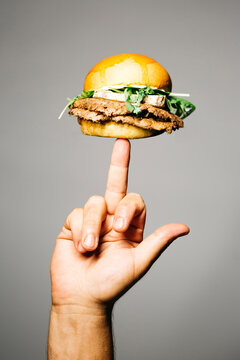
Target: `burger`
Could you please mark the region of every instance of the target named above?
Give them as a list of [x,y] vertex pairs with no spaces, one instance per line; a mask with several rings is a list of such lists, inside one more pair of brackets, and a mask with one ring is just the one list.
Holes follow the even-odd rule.
[[180,94],[172,93],[172,82],[170,76],[163,66],[151,58],[140,54],[122,54],[109,57],[100,61],[90,70],[85,79],[84,85],[84,89],[79,95],[70,100],[59,117],[60,118],[66,109],[69,108],[69,114],[77,117],[79,123],[83,134],[97,136],[134,139],[155,136],[165,132],[169,134],[178,129],[183,128],[184,124],[183,119],[190,115],[195,109],[194,105],[185,99],[190,94]]

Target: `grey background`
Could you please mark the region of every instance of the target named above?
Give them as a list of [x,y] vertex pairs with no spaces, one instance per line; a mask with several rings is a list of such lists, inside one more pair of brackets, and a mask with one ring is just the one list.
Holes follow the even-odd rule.
[[178,92],[191,92],[191,101],[197,105],[197,111],[185,121],[185,128],[170,136],[164,135],[151,139],[132,141],[132,156],[128,190],[141,193],[148,207],[147,235],[162,224],[174,221],[187,223],[191,229],[190,235],[175,242],[159,260],[147,275],[116,304],[114,318],[117,360],[134,359],[192,360],[221,359],[235,360],[240,358],[240,295],[239,272],[240,253],[239,230],[239,80],[239,14],[240,6],[238,1],[105,1],[10,0],[1,2],[1,233],[0,269],[1,287],[1,344],[0,349],[1,359],[45,359],[50,302],[49,264],[56,236],[67,214],[75,207],[81,207],[92,194],[104,194],[104,190],[113,140],[83,136],[76,121],[66,115],[60,121],[56,119],[65,104],[67,96],[73,97],[81,91],[86,74],[97,61],[114,54],[133,52],[151,56],[168,69],[173,81],[173,89]]

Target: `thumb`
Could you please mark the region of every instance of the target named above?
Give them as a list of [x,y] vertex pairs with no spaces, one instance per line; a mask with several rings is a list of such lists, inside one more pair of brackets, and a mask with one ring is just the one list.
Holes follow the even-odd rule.
[[186,225],[178,223],[174,223],[166,225],[159,228],[145,239],[134,249],[135,255],[135,261],[136,279],[144,275],[158,258],[167,247],[177,238],[185,235],[189,233],[190,229]]

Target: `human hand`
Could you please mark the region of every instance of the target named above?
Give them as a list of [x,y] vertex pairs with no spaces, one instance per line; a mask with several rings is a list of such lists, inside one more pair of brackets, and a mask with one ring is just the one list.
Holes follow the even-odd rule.
[[90,197],[83,209],[79,208],[72,211],[67,218],[60,234],[58,235],[51,263],[52,301],[54,305],[78,305],[90,307],[96,307],[111,304],[130,288],[136,281],[142,277],[171,242],[179,236],[185,235],[190,231],[185,224],[170,224],[162,226],[149,236],[143,240],[143,235],[146,213],[146,208],[141,195],[132,193],[127,194],[127,182],[130,153],[130,144],[128,140],[118,139],[114,145],[106,189],[105,197],[97,196]]

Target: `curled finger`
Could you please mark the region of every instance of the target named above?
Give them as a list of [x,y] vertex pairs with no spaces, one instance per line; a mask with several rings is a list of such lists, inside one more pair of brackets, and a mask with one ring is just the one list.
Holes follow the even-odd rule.
[[114,218],[113,227],[115,231],[121,232],[125,232],[129,228],[130,224],[132,224],[137,227],[143,230],[145,222],[146,212],[145,204],[140,194],[133,193],[129,193],[121,200],[117,207]]
[[[58,239],[69,240],[73,241],[76,248],[77,248],[79,243],[81,239],[81,232],[83,220],[83,209],[81,208],[75,208],[67,217],[65,221],[62,229],[60,233],[57,238]],[[82,252],[85,249],[79,248],[78,250]]]
[[96,195],[89,198],[83,210],[83,220],[81,236],[81,241],[80,246],[84,248],[86,252],[87,251],[92,251],[96,249],[98,245],[100,233],[101,231],[102,223],[105,219],[107,214],[107,208],[106,203],[104,198]]

